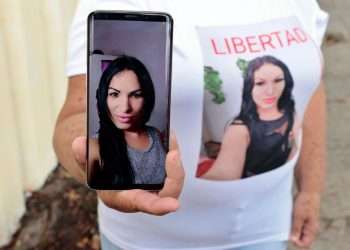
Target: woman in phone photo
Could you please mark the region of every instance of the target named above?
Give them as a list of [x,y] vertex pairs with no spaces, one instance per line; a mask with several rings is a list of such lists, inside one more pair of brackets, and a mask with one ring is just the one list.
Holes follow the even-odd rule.
[[225,180],[244,178],[267,172],[281,166],[285,163],[293,156],[296,151],[298,131],[300,125],[296,116],[295,105],[292,93],[294,82],[291,74],[286,64],[274,57],[269,55],[265,55],[254,59],[250,61],[246,69],[243,70],[244,80],[243,84],[242,103],[240,113],[233,120],[225,131],[220,149],[216,159],[207,158],[203,158],[198,168],[197,175],[199,177],[208,179]]
[[120,185],[143,184],[158,184],[163,183],[165,176],[165,149],[161,139],[160,133],[157,128],[146,125],[150,118],[155,104],[155,93],[153,83],[150,75],[144,64],[134,57],[123,55],[118,57],[110,63],[101,76],[98,88],[96,92],[97,108],[100,126],[98,133],[98,141],[100,148],[99,153],[100,162],[92,167],[89,177],[89,184],[94,187],[111,187]]

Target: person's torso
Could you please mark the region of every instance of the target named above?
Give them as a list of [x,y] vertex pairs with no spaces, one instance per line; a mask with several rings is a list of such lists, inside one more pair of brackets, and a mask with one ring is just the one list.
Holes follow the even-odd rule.
[[[241,101],[242,82],[241,73],[235,65],[236,61],[241,58],[248,60],[260,55],[272,54],[287,62],[295,80],[294,96],[297,100],[296,105],[298,116],[302,118],[309,99],[320,81],[321,65],[318,48],[306,33],[297,17],[296,11],[289,0],[259,0],[237,1],[228,0],[208,1],[143,1],[145,10],[169,12],[174,18],[174,35],[171,108],[171,126],[177,137],[186,174],[183,192],[180,199],[181,207],[177,212],[161,217],[156,217],[144,214],[126,214],[109,209],[99,201],[100,230],[117,244],[128,249],[219,249],[247,244],[267,240],[286,240],[290,229],[291,193],[293,170],[298,154],[280,168],[254,177],[233,181],[212,181],[200,179],[195,176],[201,144],[203,115],[206,122],[206,129],[211,130],[214,137],[220,139],[228,119],[238,113]],[[210,65],[219,71],[223,81],[222,90],[226,93],[224,105],[219,106],[212,103],[210,93],[204,91],[204,65]],[[113,0],[97,1],[97,9],[113,8]],[[228,44],[233,36],[242,40],[241,46]],[[205,117],[206,112],[220,115],[217,117]]]
[[283,113],[281,117],[273,120],[267,121],[259,119],[251,125],[250,131],[250,141],[246,155],[246,161],[244,165],[243,177],[249,177],[269,171],[281,166],[287,161],[292,148],[290,142],[290,135],[291,122],[288,118],[288,113]]
[[135,177],[135,183],[138,184],[147,183],[154,184],[163,183],[165,176],[165,169],[164,165],[165,159],[165,152],[161,142],[160,137],[157,133],[156,129],[152,127],[146,127],[149,139],[149,146],[143,150],[139,150],[128,146],[128,155],[131,162],[131,166],[136,174]]

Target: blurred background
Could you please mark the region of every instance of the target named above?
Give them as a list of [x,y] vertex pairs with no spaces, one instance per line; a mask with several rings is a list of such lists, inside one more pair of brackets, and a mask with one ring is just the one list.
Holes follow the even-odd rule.
[[[2,172],[0,176],[0,249],[99,249],[99,239],[96,223],[96,195],[77,183],[61,168],[57,168],[57,163],[52,146],[52,136],[56,117],[65,97],[67,82],[64,71],[66,55],[68,29],[78,0],[0,0],[0,97],[2,122],[0,133],[0,164]],[[347,189],[350,182],[350,53],[350,0],[319,0],[320,6],[330,14],[330,20],[323,47],[325,62],[325,78],[329,116],[328,121],[328,171],[327,184],[321,207],[321,233],[311,250],[341,250],[350,249],[350,195]],[[297,249],[291,245],[290,250]]]
[[73,0],[33,0],[29,1],[21,0],[0,0],[0,106],[2,123],[0,133],[1,140],[0,149],[1,154],[0,163],[1,167],[0,184],[0,246],[4,246],[11,239],[11,235],[18,229],[20,220],[25,211],[25,198],[33,191],[42,187],[48,175],[58,164],[52,148],[52,136],[56,117],[65,97],[67,82],[64,71],[66,56],[67,32],[72,19],[77,1]]

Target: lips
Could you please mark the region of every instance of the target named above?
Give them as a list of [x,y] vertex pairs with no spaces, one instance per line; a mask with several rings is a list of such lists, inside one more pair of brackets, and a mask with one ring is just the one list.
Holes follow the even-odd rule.
[[122,123],[130,123],[132,119],[132,115],[116,115],[117,120]]
[[264,99],[264,102],[267,104],[271,104],[275,102],[277,98],[275,97],[270,97],[272,98],[268,98]]

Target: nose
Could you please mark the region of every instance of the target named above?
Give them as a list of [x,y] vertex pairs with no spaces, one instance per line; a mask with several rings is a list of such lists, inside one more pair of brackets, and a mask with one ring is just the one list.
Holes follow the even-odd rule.
[[121,97],[120,100],[119,107],[121,112],[127,113],[131,111],[131,108],[130,101],[128,96],[123,96],[125,97]]
[[273,96],[275,86],[274,85],[273,83],[269,83],[268,85],[267,83],[266,90],[267,91],[265,91],[267,95],[271,96],[272,94]]

